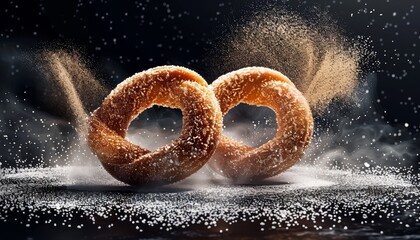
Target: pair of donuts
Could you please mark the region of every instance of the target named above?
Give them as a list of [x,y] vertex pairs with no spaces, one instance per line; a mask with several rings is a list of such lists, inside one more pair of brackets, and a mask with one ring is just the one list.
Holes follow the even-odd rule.
[[[248,67],[221,76],[209,86],[201,76],[193,71],[183,67],[173,66],[160,66],[138,73],[122,82],[106,97],[101,106],[92,113],[89,119],[88,144],[93,153],[97,155],[103,166],[114,178],[130,185],[161,185],[173,183],[188,177],[208,162],[210,167],[217,172],[233,180],[254,181],[277,175],[294,165],[302,156],[311,139],[313,128],[313,120],[310,108],[305,98],[288,78],[276,70],[260,67]],[[169,144],[152,151],[147,150],[128,141],[125,137],[129,125],[139,114],[154,104],[162,106],[181,109],[183,116],[183,125],[180,137]],[[278,125],[275,137],[260,147],[254,148],[222,135],[223,116],[232,108],[242,102],[259,106],[267,106],[275,111]]]

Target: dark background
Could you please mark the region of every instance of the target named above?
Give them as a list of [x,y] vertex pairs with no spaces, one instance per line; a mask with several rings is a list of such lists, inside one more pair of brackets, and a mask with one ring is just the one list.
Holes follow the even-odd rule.
[[[45,49],[75,49],[81,53],[96,77],[111,89],[118,83],[135,73],[155,66],[169,64],[185,66],[197,71],[209,82],[225,72],[217,69],[215,62],[206,62],[235,23],[263,6],[274,4],[312,19],[316,11],[327,12],[351,39],[360,35],[369,38],[380,66],[367,66],[365,74],[374,73],[375,77],[367,88],[372,90],[373,104],[369,112],[378,111],[382,122],[391,126],[390,132],[402,134],[396,137],[391,136],[383,141],[390,143],[409,142],[410,147],[419,149],[420,76],[420,5],[418,0],[400,0],[378,1],[364,0],[276,1],[252,1],[248,0],[226,1],[215,0],[161,1],[111,1],[101,0],[59,1],[55,0],[37,1],[7,1],[0,1],[0,165],[9,162],[12,167],[17,158],[23,158],[25,165],[41,160],[39,151],[62,147],[58,154],[66,152],[66,146],[60,136],[52,142],[45,143],[41,138],[35,148],[32,143],[37,140],[26,137],[30,128],[19,136],[3,138],[19,132],[21,128],[14,123],[21,121],[32,122],[34,116],[22,110],[18,115],[13,112],[16,99],[24,103],[23,107],[38,109],[41,118],[51,117],[54,121],[66,119],[45,96],[45,78],[35,60],[36,54]],[[82,238],[81,233],[64,227],[56,231],[42,225],[30,229],[15,223],[1,225],[3,236],[26,239],[34,235],[47,240],[46,231],[50,234],[50,238]],[[137,235],[136,231],[124,225],[120,233],[113,229],[102,231],[88,230],[97,238],[112,237],[119,234]],[[246,224],[240,226],[236,232],[243,232],[248,237],[259,234]],[[418,155],[408,162],[418,173]],[[386,228],[391,232],[399,232],[395,224],[399,225],[400,219]],[[359,139],[355,138],[348,148],[357,148]],[[347,139],[343,132],[344,137],[337,133],[337,142]],[[56,130],[62,132],[71,132],[70,128]],[[157,232],[153,231],[144,236],[155,236]],[[39,132],[44,133],[49,128],[42,127]],[[168,238],[177,238],[172,233],[168,233]],[[378,131],[385,125],[377,125]],[[26,220],[27,216],[16,215]],[[358,222],[366,219],[359,216]],[[401,202],[400,206],[406,206],[406,202]],[[287,239],[286,233],[279,232]],[[317,121],[319,127],[323,121]],[[417,154],[419,150],[410,150]],[[73,212],[77,217],[80,212]],[[361,159],[361,166],[365,160]]]
[[42,97],[40,83],[44,76],[39,72],[33,58],[36,53],[44,49],[66,48],[80,50],[96,77],[111,89],[118,83],[134,73],[159,65],[171,64],[185,66],[198,72],[209,82],[224,73],[208,66],[216,66],[205,61],[216,48],[235,22],[250,14],[260,7],[269,4],[280,6],[304,16],[313,14],[313,10],[327,11],[349,37],[367,36],[379,62],[379,66],[369,71],[377,74],[377,81],[373,90],[374,102],[374,110],[380,112],[386,122],[397,128],[404,129],[403,139],[412,141],[418,146],[420,99],[420,52],[418,48],[420,37],[419,5],[416,0],[390,1],[279,1],[134,1],[130,2],[112,1],[1,1],[0,6],[0,91],[11,93],[25,99],[27,104],[51,115],[59,115],[54,109],[45,105],[45,101],[40,101]]

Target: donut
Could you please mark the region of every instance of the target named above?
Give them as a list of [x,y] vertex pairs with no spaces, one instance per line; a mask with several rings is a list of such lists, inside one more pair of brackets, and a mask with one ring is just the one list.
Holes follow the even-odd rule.
[[[131,185],[161,185],[173,183],[188,177],[202,167],[207,162],[214,152],[222,132],[222,116],[217,100],[205,80],[198,74],[186,68],[175,66],[160,66],[138,73],[128,78],[118,85],[104,100],[101,106],[94,111],[89,118],[89,125],[87,139],[88,144],[94,154],[98,157],[106,171],[118,180]],[[147,150],[128,141],[125,137],[129,125],[140,113],[155,104],[162,106],[181,109],[183,116],[183,124],[180,137],[168,144],[153,151]]]
[[313,117],[308,103],[302,94],[288,78],[278,71],[262,67],[247,67],[222,75],[210,85],[220,105],[223,116],[232,108],[240,103],[244,103],[252,105],[269,107],[276,113],[277,131],[273,139],[256,148],[246,145],[226,136],[222,135],[214,154],[209,162],[209,166],[218,173],[236,181],[251,182],[274,176],[286,170],[299,161],[311,139],[313,131]]

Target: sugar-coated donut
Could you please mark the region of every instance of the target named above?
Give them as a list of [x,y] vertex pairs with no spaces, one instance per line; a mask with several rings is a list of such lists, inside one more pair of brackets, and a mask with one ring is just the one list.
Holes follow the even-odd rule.
[[[115,178],[130,185],[142,185],[146,184],[159,185],[173,183],[189,176],[203,166],[208,160],[215,150],[222,132],[222,116],[217,100],[205,81],[200,75],[186,68],[174,66],[160,66],[136,74],[119,84],[105,99],[100,107],[93,112],[89,120],[88,143],[91,149],[97,156],[106,170]],[[180,137],[169,144],[159,148],[154,151],[150,151],[134,144],[124,138],[131,121],[142,112],[154,104],[169,107],[181,109],[183,114],[183,128]]]
[[309,106],[305,98],[289,79],[279,72],[268,68],[258,67],[247,67],[221,76],[210,85],[214,92],[219,102],[223,116],[232,108],[242,102],[253,105],[266,106],[275,111],[278,127],[275,137],[261,146],[254,148],[222,135],[215,152],[209,163],[210,167],[219,173],[229,178],[240,181],[252,181],[259,180],[279,174],[292,166],[303,156],[305,148],[310,142],[313,131],[313,117]]

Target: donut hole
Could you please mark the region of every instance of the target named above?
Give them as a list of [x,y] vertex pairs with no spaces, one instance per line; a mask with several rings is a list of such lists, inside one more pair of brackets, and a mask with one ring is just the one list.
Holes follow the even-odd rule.
[[152,151],[158,148],[168,144],[172,141],[180,137],[182,126],[182,112],[181,110],[154,105],[154,106],[144,111],[132,121],[128,129],[126,137],[129,141],[142,147]]
[[233,108],[224,116],[223,123],[224,127],[223,132],[226,136],[230,137],[238,141],[253,147],[258,147],[269,141],[275,136],[277,129],[276,113],[272,109],[263,106],[259,107],[242,103]]

